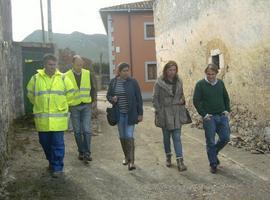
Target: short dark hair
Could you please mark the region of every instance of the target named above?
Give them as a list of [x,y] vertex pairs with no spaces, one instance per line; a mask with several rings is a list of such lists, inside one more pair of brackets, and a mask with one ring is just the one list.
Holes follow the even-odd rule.
[[48,60],[51,60],[56,62],[57,60],[56,56],[52,54],[45,54],[43,57],[43,63],[44,65],[47,64]]
[[178,66],[176,62],[171,60],[172,61],[168,61],[165,65],[163,69],[163,78],[166,79],[167,79],[167,71],[166,73],[167,69],[168,69],[173,66],[177,67],[176,68],[176,75],[178,72]]
[[206,73],[208,70],[212,70],[213,71],[217,74],[218,74],[219,70],[218,66],[213,63],[211,63],[206,66],[208,67],[206,67],[204,72]]
[[122,62],[124,63],[121,63],[117,66],[118,70],[118,72],[122,71],[124,68],[128,68],[131,66],[129,64]]

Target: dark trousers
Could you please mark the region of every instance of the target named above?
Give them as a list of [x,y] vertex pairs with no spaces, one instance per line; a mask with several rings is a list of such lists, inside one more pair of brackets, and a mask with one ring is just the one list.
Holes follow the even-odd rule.
[[42,147],[47,159],[48,160],[51,167],[52,171],[56,172],[57,171],[62,171],[63,169],[64,163],[63,163],[65,151],[64,138],[64,132],[62,131],[52,131],[48,132],[39,132],[39,141]]

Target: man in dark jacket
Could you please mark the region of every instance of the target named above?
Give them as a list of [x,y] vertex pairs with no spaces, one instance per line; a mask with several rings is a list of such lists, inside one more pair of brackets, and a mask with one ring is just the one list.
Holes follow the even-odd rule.
[[[206,77],[196,83],[193,99],[193,103],[197,111],[203,118],[203,127],[205,131],[206,142],[208,158],[210,163],[210,173],[217,173],[217,167],[220,163],[220,162],[217,156],[220,150],[229,142],[230,138],[230,132],[228,116],[230,111],[230,102],[228,93],[222,80],[217,79],[216,77],[218,73],[218,67],[213,64],[209,64],[205,70]],[[219,138],[217,142],[215,140],[215,136],[217,132]]]

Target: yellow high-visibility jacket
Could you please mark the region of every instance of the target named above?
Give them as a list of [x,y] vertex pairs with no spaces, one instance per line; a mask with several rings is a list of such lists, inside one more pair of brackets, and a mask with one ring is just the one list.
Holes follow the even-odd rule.
[[75,106],[80,104],[81,103],[90,103],[92,102],[91,93],[90,95],[91,90],[90,71],[83,69],[82,70],[81,80],[80,87],[79,89],[75,79],[74,74],[72,70],[67,71],[65,75],[70,79],[72,83],[74,88],[75,88],[75,92],[74,99],[70,105],[71,106]]
[[62,131],[67,130],[68,126],[68,104],[72,103],[74,96],[74,88],[70,80],[63,74],[57,70],[54,75],[50,77],[46,74],[44,69],[37,70],[38,73],[32,77],[27,86],[27,95],[30,101],[33,105],[33,111],[35,123],[37,131],[41,132],[52,131]]

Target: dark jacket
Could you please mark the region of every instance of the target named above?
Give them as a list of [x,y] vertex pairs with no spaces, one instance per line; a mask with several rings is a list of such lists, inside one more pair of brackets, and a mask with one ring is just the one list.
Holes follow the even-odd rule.
[[[140,89],[138,83],[135,79],[129,78],[128,78],[124,85],[125,91],[127,96],[128,104],[128,123],[129,125],[133,125],[138,123],[138,117],[139,115],[143,115],[143,103]],[[106,97],[107,97],[107,100],[113,105],[112,98],[114,95],[115,97],[114,92],[115,85],[117,78],[113,78],[110,82]],[[119,109],[118,111],[118,120],[119,118]],[[113,106],[116,106],[117,108],[117,104]]]

